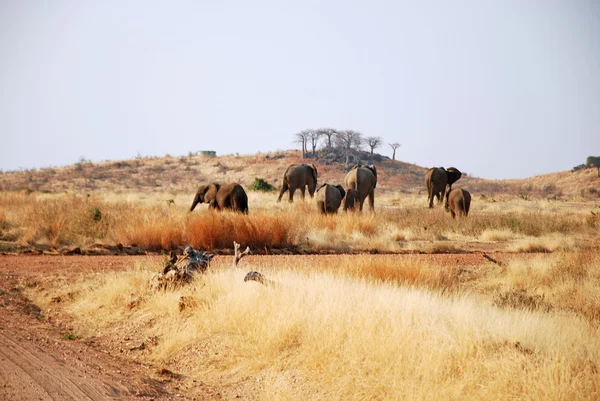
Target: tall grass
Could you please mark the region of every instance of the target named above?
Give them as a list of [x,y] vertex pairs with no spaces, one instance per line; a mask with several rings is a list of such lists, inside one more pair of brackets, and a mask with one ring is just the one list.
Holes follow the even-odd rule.
[[[57,246],[77,246],[98,242],[137,245],[149,250],[168,250],[174,247],[189,244],[207,249],[230,248],[234,241],[257,248],[275,248],[300,247],[311,250],[330,249],[342,251],[359,250],[396,251],[409,248],[419,249],[419,242],[446,241],[451,238],[459,238],[463,241],[529,241],[531,245],[522,245],[523,249],[537,249],[531,238],[547,243],[546,238],[588,237],[596,232],[596,221],[584,213],[566,212],[557,214],[543,209],[525,212],[508,210],[480,212],[475,205],[469,218],[454,222],[440,207],[430,211],[414,198],[406,198],[406,204],[399,201],[402,197],[388,198],[396,206],[388,207],[383,199],[375,213],[340,213],[330,216],[323,216],[317,212],[314,200],[298,201],[291,205],[284,202],[277,204],[275,195],[252,194],[253,204],[248,215],[209,212],[203,208],[198,212],[188,213],[184,197],[176,197],[176,205],[165,202],[171,194],[123,196],[50,195],[17,193],[2,193],[0,197],[0,234],[2,238],[33,244],[46,243]],[[454,249],[453,244],[436,244],[435,248]],[[512,249],[519,251],[519,244],[513,244]],[[584,243],[572,238],[574,244]]]
[[[85,279],[73,299],[65,305],[76,320],[76,332],[82,336],[102,334],[122,338],[124,331],[138,339],[155,338],[146,355],[149,360],[170,365],[179,372],[223,389],[225,398],[233,398],[241,385],[260,399],[318,400],[357,399],[473,399],[484,400],[509,399],[592,400],[600,398],[600,333],[597,328],[598,317],[588,316],[598,292],[582,292],[580,296],[592,303],[586,308],[568,309],[567,294],[580,285],[597,286],[599,259],[570,259],[566,255],[555,258],[545,258],[544,270],[535,262],[521,265],[517,262],[482,275],[467,287],[458,288],[452,275],[436,275],[434,266],[409,262],[396,268],[402,271],[395,276],[389,269],[370,265],[367,259],[345,260],[325,267],[317,261],[311,270],[252,268],[263,271],[279,285],[269,287],[242,281],[244,272],[235,270],[211,271],[185,289],[151,293],[145,284],[152,271],[138,269],[109,276],[96,276]],[[544,287],[554,294],[549,301],[551,308],[530,308],[522,304],[493,306],[496,293],[490,290],[504,282],[508,289]],[[132,310],[128,305],[129,292],[142,298],[141,304]],[[181,295],[191,300],[183,311],[178,307]],[[58,291],[74,291],[71,286]],[[563,289],[565,281],[573,284]],[[47,293],[46,300],[55,294]]]

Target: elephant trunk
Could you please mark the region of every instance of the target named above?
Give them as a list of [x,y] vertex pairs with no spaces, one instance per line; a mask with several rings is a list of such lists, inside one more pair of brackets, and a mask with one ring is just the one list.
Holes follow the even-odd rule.
[[190,212],[193,211],[197,204],[200,203],[199,195],[197,193],[196,196],[195,196],[192,204],[190,210]]

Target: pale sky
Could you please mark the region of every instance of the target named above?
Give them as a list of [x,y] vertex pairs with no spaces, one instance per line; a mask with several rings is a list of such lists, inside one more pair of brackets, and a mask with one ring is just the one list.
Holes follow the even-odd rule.
[[[74,164],[81,156],[93,161],[127,159],[139,155],[184,155],[190,151],[215,150],[219,154],[246,154],[294,148],[293,134],[305,128],[331,127],[357,130],[368,136],[382,136],[386,142],[400,142],[397,159],[425,166],[455,166],[469,174],[489,178],[518,178],[569,169],[593,155],[600,155],[600,4],[598,0],[343,1],[228,0],[220,1],[66,1],[0,0],[0,170]],[[392,156],[388,145],[378,152]]]

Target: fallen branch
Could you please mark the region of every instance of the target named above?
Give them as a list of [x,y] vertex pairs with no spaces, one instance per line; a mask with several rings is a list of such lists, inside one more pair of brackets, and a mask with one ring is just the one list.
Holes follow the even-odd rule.
[[483,253],[483,257],[488,260],[500,266],[504,265],[500,262],[496,260],[490,256],[485,253]]
[[242,258],[250,253],[250,249],[248,246],[243,252],[239,252],[240,246],[240,244],[234,241],[234,257],[232,267],[236,268],[239,262]]

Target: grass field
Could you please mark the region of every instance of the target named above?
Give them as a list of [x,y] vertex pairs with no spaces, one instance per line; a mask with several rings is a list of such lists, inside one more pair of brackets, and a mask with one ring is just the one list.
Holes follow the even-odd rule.
[[[84,340],[93,338],[97,341],[127,339],[129,344],[146,343],[146,349],[136,357],[220,388],[227,399],[242,392],[247,399],[318,400],[410,399],[415,400],[448,399],[492,399],[591,400],[600,398],[600,259],[597,254],[558,253],[524,260],[516,259],[505,266],[485,265],[461,271],[457,266],[432,265],[413,258],[397,264],[392,260],[375,262],[367,254],[322,264],[313,260],[305,265],[282,268],[253,265],[246,268],[258,270],[277,283],[274,287],[243,281],[245,270],[216,266],[187,287],[152,293],[146,283],[159,265],[138,265],[123,273],[90,274],[77,278],[50,278],[27,292],[46,314],[59,308],[69,314],[74,335]],[[59,306],[52,300],[63,299]]]
[[440,207],[429,210],[423,197],[390,193],[376,196],[376,213],[340,213],[334,216],[325,216],[318,214],[313,200],[276,203],[276,194],[251,192],[249,196],[250,210],[249,217],[233,213],[211,213],[202,204],[199,211],[188,213],[189,196],[176,196],[172,205],[165,201],[166,194],[108,194],[104,195],[46,194],[19,192],[0,193],[0,240],[26,245],[37,245],[58,247],[85,246],[97,243],[135,245],[151,251],[163,251],[190,244],[196,248],[211,249],[231,248],[233,241],[258,249],[296,248],[310,250],[401,252],[410,250],[441,251],[473,250],[479,247],[518,252],[568,250],[593,248],[597,242],[600,219],[598,204],[593,202],[571,202],[540,200],[526,200],[511,196],[490,200],[486,198],[473,200],[470,217],[455,221]]

